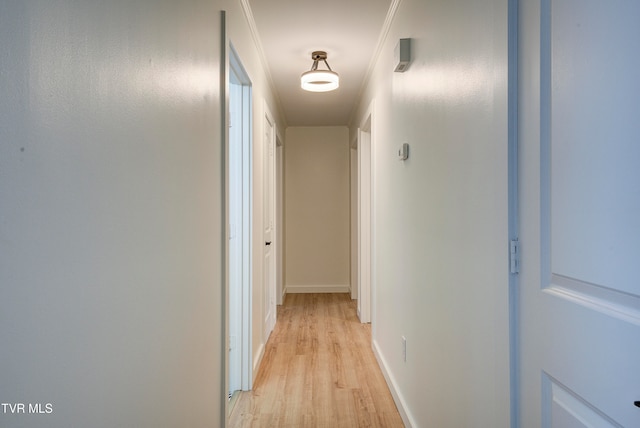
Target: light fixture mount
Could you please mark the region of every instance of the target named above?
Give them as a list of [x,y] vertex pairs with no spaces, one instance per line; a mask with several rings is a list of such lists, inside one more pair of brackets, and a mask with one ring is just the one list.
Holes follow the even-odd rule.
[[[339,86],[339,75],[331,69],[327,61],[327,53],[324,51],[313,51],[311,57],[313,61],[311,69],[301,75],[301,87],[305,90],[315,92],[325,92],[337,89]],[[321,60],[324,62],[328,70],[318,70],[318,64]]]
[[321,60],[325,61],[326,62],[327,57],[327,53],[324,51],[315,51],[313,52],[312,53],[312,58],[314,61],[314,65],[317,69],[317,62]]

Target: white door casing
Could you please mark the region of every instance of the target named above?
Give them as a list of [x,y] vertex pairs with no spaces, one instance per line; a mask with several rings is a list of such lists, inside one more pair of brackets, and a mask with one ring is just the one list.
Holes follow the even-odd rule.
[[358,299],[358,209],[358,165],[357,136],[350,149],[350,248],[351,252],[350,273],[350,277],[351,299]]
[[229,321],[229,361],[228,365],[229,377],[229,393],[240,390],[242,376],[241,372],[242,358],[240,345],[242,341],[242,306],[241,302],[242,290],[242,269],[243,247],[242,212],[242,146],[241,113],[242,86],[231,69],[229,91],[229,149],[228,153],[229,177],[228,203],[229,207]]
[[252,207],[253,192],[252,181],[252,131],[251,127],[252,95],[251,82],[234,48],[230,45],[229,54],[229,190],[229,265],[230,265],[228,294],[229,298],[228,322],[229,330],[229,392],[237,390],[250,390],[252,386],[252,342],[251,338],[252,312]]
[[521,265],[520,274],[520,385],[519,406],[521,427],[640,427],[640,409],[633,403],[640,400],[640,253],[637,246],[640,241],[640,85],[637,74],[640,64],[636,46],[640,36],[640,3],[634,1],[556,0],[522,0],[520,4],[519,85],[519,172]]
[[276,304],[282,306],[284,294],[284,247],[285,243],[284,236],[284,203],[283,199],[284,191],[284,147],[281,139],[276,131],[276,184],[275,189],[276,211]]
[[371,283],[372,277],[371,273],[372,247],[371,231],[372,197],[371,189],[372,179],[371,168],[372,164],[371,132],[371,116],[369,115],[363,127],[358,130],[358,145],[357,149],[358,159],[358,292],[357,311],[359,319],[363,323],[371,322]]
[[276,141],[276,127],[273,118],[265,102],[264,108],[263,139],[264,167],[263,209],[264,243],[264,288],[263,292],[264,324],[264,343],[275,326],[276,318],[276,245],[277,247],[275,226],[276,210],[275,187],[276,175],[275,153]]

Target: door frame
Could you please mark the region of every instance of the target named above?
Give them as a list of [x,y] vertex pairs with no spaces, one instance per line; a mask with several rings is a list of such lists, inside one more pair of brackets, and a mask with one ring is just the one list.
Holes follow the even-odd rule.
[[358,294],[357,314],[362,323],[371,323],[375,318],[375,295],[374,290],[375,276],[373,260],[374,252],[374,194],[373,190],[374,186],[374,119],[373,110],[374,106],[373,101],[366,112],[358,130],[357,143],[358,167]]
[[285,244],[284,235],[284,147],[283,140],[276,126],[276,151],[275,155],[276,167],[275,195],[276,207],[276,299],[276,305],[282,305],[284,296],[284,248]]
[[[508,0],[508,84],[508,149],[508,225],[510,269],[509,280],[509,340],[510,420],[511,428],[519,427],[520,415],[519,378],[520,374],[519,335],[519,302],[520,298],[519,289],[519,225],[518,164],[519,160],[518,149],[518,104],[519,82],[518,78],[519,50],[519,0]],[[515,253],[511,254],[514,247]]]
[[358,227],[359,223],[358,218],[358,149],[358,136],[356,132],[350,144],[350,224],[350,277],[351,299],[358,300],[358,247],[359,243],[358,238]]
[[[241,238],[241,274],[239,294],[240,302],[240,314],[233,313],[230,305],[231,291],[230,274],[227,275],[225,299],[226,311],[225,320],[226,324],[225,337],[228,351],[230,343],[230,327],[232,322],[237,323],[239,332],[236,343],[241,349],[241,379],[240,384],[241,390],[246,391],[252,389],[253,379],[253,373],[251,360],[252,350],[252,278],[253,272],[252,248],[253,188],[253,141],[252,118],[252,83],[231,41],[225,41],[225,48],[227,48],[225,82],[225,106],[224,110],[225,118],[226,151],[225,160],[227,164],[227,180],[226,185],[227,243],[230,237],[229,208],[230,181],[232,173],[240,181],[241,195],[241,209],[238,227]],[[242,142],[241,154],[242,162],[241,171],[232,171],[230,163],[228,158],[230,154],[230,135],[229,128],[231,124],[230,111],[230,98],[232,94],[230,87],[232,74],[238,80],[241,87],[241,112]],[[229,375],[229,360],[225,357],[225,374]],[[226,259],[228,265],[230,260],[229,246],[227,244]],[[226,390],[229,390],[229,381],[227,377]]]

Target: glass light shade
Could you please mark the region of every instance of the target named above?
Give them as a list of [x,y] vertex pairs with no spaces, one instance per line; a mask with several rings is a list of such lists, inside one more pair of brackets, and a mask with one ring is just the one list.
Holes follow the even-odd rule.
[[315,92],[325,92],[337,89],[339,86],[339,75],[335,72],[328,70],[311,70],[302,74],[301,79],[301,87],[305,90]]

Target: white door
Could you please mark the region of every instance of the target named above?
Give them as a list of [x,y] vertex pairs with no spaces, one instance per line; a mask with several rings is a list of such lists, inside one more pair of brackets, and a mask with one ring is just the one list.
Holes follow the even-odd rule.
[[276,253],[275,210],[275,153],[276,135],[275,124],[271,115],[265,105],[264,130],[263,140],[264,146],[264,216],[264,288],[263,294],[264,312],[264,336],[265,342],[273,329],[276,321]]
[[520,238],[522,259],[520,275],[520,391],[519,408],[522,427],[640,427],[640,327],[640,84],[638,44],[640,40],[640,2],[633,0],[521,0],[520,6],[519,115]]

